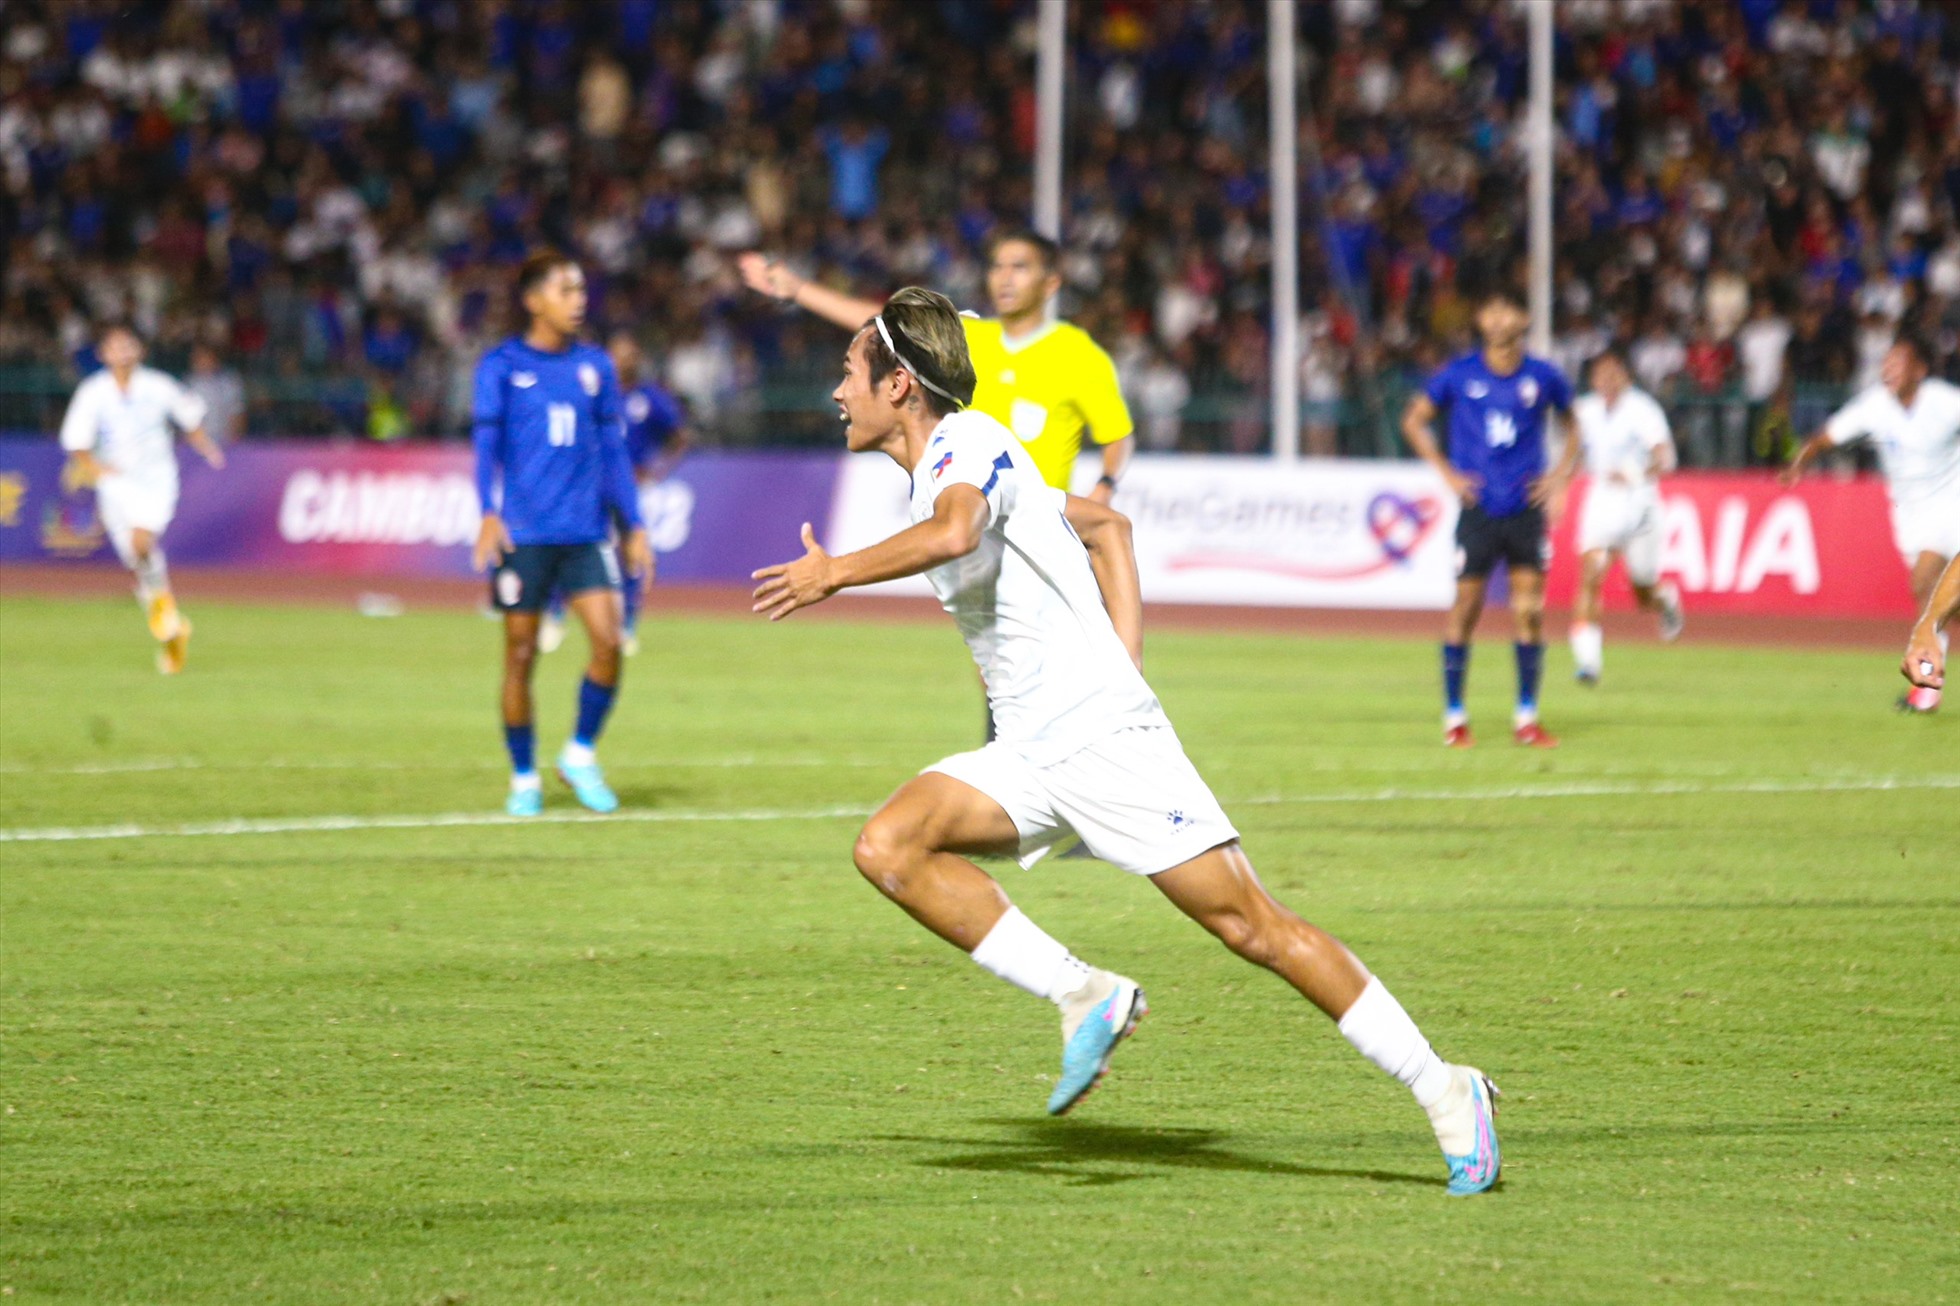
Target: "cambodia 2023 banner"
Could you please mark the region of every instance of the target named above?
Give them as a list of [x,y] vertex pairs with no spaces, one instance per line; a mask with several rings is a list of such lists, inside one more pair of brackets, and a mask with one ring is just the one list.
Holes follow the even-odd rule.
[[[227,468],[214,472],[192,456],[181,457],[182,488],[176,517],[164,539],[170,555],[178,563],[345,574],[466,577],[479,520],[470,451],[462,447],[402,446],[383,448],[272,441],[233,447]],[[826,454],[708,452],[690,456],[666,481],[643,488],[642,503],[665,580],[744,581],[752,569],[801,554],[800,525],[827,519],[838,459]],[[90,560],[112,558],[89,492],[64,493],[58,482],[62,456],[54,440],[0,439],[0,561]]]
[[[1149,601],[1316,607],[1437,609],[1447,606],[1454,586],[1456,505],[1425,467],[1408,461],[1306,460],[1287,467],[1252,459],[1144,456],[1135,460],[1116,501],[1133,519],[1143,591]],[[340,446],[270,440],[239,445],[222,473],[185,456],[180,510],[165,539],[173,559],[184,563],[362,575],[465,576],[478,520],[470,451],[459,446]],[[1879,480],[1814,477],[1786,492],[1766,473],[1687,473],[1664,482],[1662,567],[1696,610],[1784,615],[1902,617],[1912,612],[1905,567],[1893,548],[1887,502]],[[714,452],[691,455],[666,481],[643,489],[642,504],[666,580],[741,583],[756,568],[800,555],[799,528],[807,520],[835,551],[872,544],[907,525],[907,477],[885,458],[822,452]],[[52,439],[0,439],[0,561],[107,560],[111,555],[90,494],[59,489],[60,452]],[[1554,608],[1570,605],[1577,576],[1574,535],[1584,483],[1554,533],[1549,593]],[[929,593],[922,578],[884,588],[903,593]],[[1631,602],[1617,569],[1608,602]],[[1090,458],[1079,469],[1084,490],[1097,475]]]

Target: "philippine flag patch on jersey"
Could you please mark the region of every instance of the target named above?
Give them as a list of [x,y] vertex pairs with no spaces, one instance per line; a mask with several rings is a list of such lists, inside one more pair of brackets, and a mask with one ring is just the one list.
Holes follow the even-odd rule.
[[954,459],[954,454],[949,451],[940,458],[934,465],[932,469],[933,479],[938,479]]

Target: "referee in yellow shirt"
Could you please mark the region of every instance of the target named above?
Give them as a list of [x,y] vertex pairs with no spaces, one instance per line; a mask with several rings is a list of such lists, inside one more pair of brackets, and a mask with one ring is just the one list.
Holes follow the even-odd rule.
[[[971,407],[1005,424],[1027,448],[1048,484],[1067,492],[1085,434],[1102,448],[1102,475],[1089,497],[1107,505],[1134,449],[1133,426],[1110,356],[1080,327],[1048,319],[1048,304],[1060,287],[1059,248],[1053,241],[1029,229],[1011,229],[990,241],[987,288],[995,316],[987,319],[963,318],[978,382]],[[804,279],[781,262],[752,252],[739,255],[738,268],[750,289],[803,308],[849,330],[858,330],[881,310],[880,302],[850,296]]]

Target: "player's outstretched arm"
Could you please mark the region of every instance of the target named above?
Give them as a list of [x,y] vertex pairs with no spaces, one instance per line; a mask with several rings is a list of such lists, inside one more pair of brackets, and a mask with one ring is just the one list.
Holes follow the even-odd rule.
[[1796,455],[1779,476],[1779,483],[1786,488],[1794,487],[1817,459],[1834,447],[1835,443],[1827,433],[1819,432],[1811,437],[1800,447]]
[[737,268],[745,283],[754,291],[805,309],[845,329],[856,331],[881,311],[882,302],[847,295],[803,278],[782,262],[750,250],[737,256]]
[[1946,655],[1939,641],[1939,634],[1944,625],[1960,613],[1960,555],[1948,562],[1911,636],[1901,667],[1902,674],[1916,686],[1938,689],[1943,687]]
[[226,464],[226,457],[221,446],[211,439],[204,428],[200,425],[186,432],[185,439],[198,453],[208,466],[216,470],[222,470]]
[[1143,619],[1139,577],[1134,551],[1131,523],[1125,515],[1091,499],[1070,495],[1065,506],[1067,520],[1086,548],[1106,608],[1116,632],[1139,670],[1142,666],[1142,633]]
[[839,590],[915,575],[975,551],[989,523],[989,503],[976,486],[955,484],[942,491],[936,500],[934,516],[863,550],[834,556],[821,549],[808,522],[801,528],[806,554],[798,560],[754,571],[753,611],[777,621],[801,608],[823,601]]

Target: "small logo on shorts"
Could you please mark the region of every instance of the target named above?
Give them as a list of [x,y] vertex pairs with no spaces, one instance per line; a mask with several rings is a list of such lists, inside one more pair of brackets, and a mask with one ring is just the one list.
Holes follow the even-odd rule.
[[1193,820],[1185,816],[1181,811],[1173,810],[1167,814],[1167,818],[1174,828],[1179,830],[1195,824]]
[[502,569],[497,573],[496,584],[499,601],[504,607],[511,607],[517,604],[522,596],[523,584],[521,575],[513,569]]

